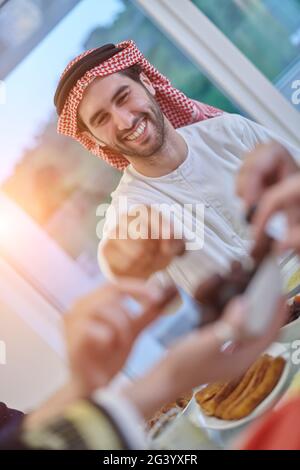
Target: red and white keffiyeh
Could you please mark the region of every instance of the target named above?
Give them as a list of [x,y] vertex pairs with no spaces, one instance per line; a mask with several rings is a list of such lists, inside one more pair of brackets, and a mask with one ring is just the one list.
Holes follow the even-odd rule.
[[[221,115],[222,111],[211,106],[192,100],[171,85],[170,81],[149,63],[138,49],[133,41],[129,40],[118,44],[115,46],[124,49],[104,62],[88,71],[80,78],[72,89],[67,98],[59,117],[57,129],[59,133],[73,138],[82,144],[88,151],[101,158],[113,166],[120,170],[125,169],[129,163],[127,159],[121,154],[109,148],[95,143],[92,138],[82,133],[78,127],[78,107],[82,99],[85,89],[91,84],[94,79],[107,76],[125,69],[135,64],[139,64],[144,72],[151,81],[156,93],[156,99],[163,113],[170,121],[175,128],[182,127],[203,120]],[[84,52],[69,63],[62,75],[63,76],[76,62],[96,49],[92,49]]]

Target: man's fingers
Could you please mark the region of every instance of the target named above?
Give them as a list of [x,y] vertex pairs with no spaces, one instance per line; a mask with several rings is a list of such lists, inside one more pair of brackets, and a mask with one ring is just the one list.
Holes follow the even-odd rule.
[[116,340],[116,335],[114,331],[109,324],[103,322],[99,323],[95,321],[91,321],[86,325],[84,327],[84,333],[82,336],[83,340],[88,351],[92,349],[96,352],[98,351],[102,356],[104,350],[108,352],[113,349],[114,344]]
[[[228,322],[236,331],[238,336],[238,341],[241,334],[241,338],[245,332],[247,336],[247,334],[244,330],[245,318],[249,315],[248,310],[247,301],[241,296],[232,300],[226,308],[224,315],[224,321]],[[285,308],[286,304],[286,300],[282,297],[278,302],[276,309],[276,312],[268,329],[266,333],[262,337],[258,338],[246,339],[246,342],[260,342],[263,344],[267,344],[273,340],[277,336],[278,332],[281,327],[285,322],[287,313]]]
[[244,163],[242,166],[237,179],[237,190],[238,194],[244,201],[247,209],[252,205],[257,202],[266,189],[278,182],[283,180],[289,175],[293,174],[297,169],[296,165],[290,154],[282,145],[274,141],[266,144],[259,145],[251,152],[247,155]]
[[[102,254],[106,258],[112,272],[117,276],[123,277],[123,276],[147,279],[153,273],[166,267],[171,261],[174,256],[183,254],[185,247],[184,241],[175,238],[173,221],[163,215],[160,211],[148,206],[138,206],[132,208],[129,214],[124,214],[123,218],[127,225],[125,232],[125,239],[110,240],[102,247]],[[117,229],[117,235],[121,231]]]
[[298,175],[289,178],[269,189],[262,198],[253,219],[253,225],[255,226],[257,237],[260,237],[264,230],[266,224],[270,217],[276,212],[282,210],[297,212],[299,211],[300,216],[300,176]]
[[[227,358],[234,363],[239,364],[240,371],[245,370],[256,360],[259,355],[263,353],[268,347],[277,337],[279,333],[280,328],[284,323],[287,315],[287,311],[285,307],[285,302],[283,298],[278,302],[277,312],[267,333],[257,338],[254,338],[247,341],[240,342],[237,347]],[[229,377],[230,378],[234,377],[233,371],[228,371],[230,372]]]
[[259,176],[255,170],[250,168],[246,168],[241,171],[238,177],[236,189],[238,196],[243,200],[245,207],[246,212],[250,207],[256,203],[260,196],[262,192],[261,184]]
[[290,249],[292,249],[300,253],[300,226],[297,226],[290,229],[289,230],[286,239],[281,243],[280,244],[280,249],[283,251]]
[[162,254],[168,257],[169,256],[170,257],[179,256],[183,254],[185,250],[185,244],[184,240],[180,239],[176,239],[172,238],[173,239],[162,239],[160,242],[160,250]]
[[146,307],[143,313],[139,315],[132,319],[132,328],[133,336],[135,337],[147,326],[156,318],[161,314],[163,310],[171,301],[175,299],[178,294],[178,291],[175,286],[169,286],[164,289],[161,299],[151,303],[148,307]]
[[152,272],[152,262],[154,254],[159,251],[159,240],[154,240],[138,239],[136,240],[129,239],[125,240],[116,240],[110,251],[106,250],[107,258],[112,272],[117,276],[124,277],[122,276],[131,277],[142,278],[146,279]]
[[275,186],[275,187],[271,189],[263,196],[254,216],[252,221],[255,232],[255,238],[258,239],[263,235],[266,225],[271,216],[277,212],[285,207],[285,202],[283,197],[282,199],[282,191],[279,186]]
[[246,156],[245,161],[240,170],[237,180],[237,190],[238,194],[244,201],[248,209],[251,205],[255,204],[261,195],[266,185],[266,179],[269,179],[271,173],[277,172],[277,164],[270,154],[269,144],[265,145],[259,145],[251,152]]
[[233,327],[236,332],[238,336],[243,333],[243,325],[245,321],[247,314],[247,307],[248,309],[247,303],[243,297],[239,296],[231,300],[228,305],[225,309],[223,316],[223,320],[228,323]]
[[271,323],[265,336],[266,336],[266,341],[272,342],[278,335],[280,329],[285,323],[288,315],[288,311],[286,307],[286,300],[283,296],[278,302],[277,306],[276,307],[276,313],[273,318]]
[[132,278],[124,278],[118,283],[117,288],[120,294],[125,294],[133,297],[142,303],[145,304],[161,300],[162,296],[164,295],[162,290],[160,286],[154,285],[149,285],[143,280],[136,279]]

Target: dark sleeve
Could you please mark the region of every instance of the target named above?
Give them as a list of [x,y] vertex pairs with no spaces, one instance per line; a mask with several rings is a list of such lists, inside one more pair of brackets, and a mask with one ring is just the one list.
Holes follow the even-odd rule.
[[26,446],[20,442],[21,427],[24,418],[24,414],[17,410],[8,408],[5,404],[0,402],[0,450],[17,449],[26,449]]
[[122,450],[127,448],[127,444],[117,425],[104,408],[87,399],[80,399],[66,407],[60,414],[31,429],[19,429],[19,438],[23,444],[16,448],[38,450]]

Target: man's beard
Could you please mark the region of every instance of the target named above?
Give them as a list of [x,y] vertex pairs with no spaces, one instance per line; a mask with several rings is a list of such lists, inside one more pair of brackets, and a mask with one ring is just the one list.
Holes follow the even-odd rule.
[[[126,156],[131,157],[150,157],[157,153],[163,146],[165,141],[165,123],[164,116],[158,104],[153,96],[146,90],[150,103],[148,112],[141,113],[136,119],[135,122],[142,121],[142,119],[146,119],[147,125],[151,124],[153,129],[151,135],[147,137],[151,139],[151,144],[149,145],[145,144],[145,148],[143,148],[143,145],[138,145],[136,150],[133,148],[128,146],[122,137],[117,137],[121,144],[117,144],[110,148]],[[123,147],[122,142],[126,144]],[[128,134],[128,130],[126,133]]]

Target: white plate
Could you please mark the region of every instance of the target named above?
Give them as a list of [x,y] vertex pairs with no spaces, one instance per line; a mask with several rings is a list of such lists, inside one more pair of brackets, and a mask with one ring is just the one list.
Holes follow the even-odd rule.
[[286,359],[286,364],[279,380],[277,384],[270,394],[255,409],[251,414],[244,418],[239,420],[224,420],[213,417],[207,416],[201,411],[201,407],[197,403],[194,397],[192,407],[190,411],[190,418],[193,422],[193,423],[201,428],[220,430],[224,430],[231,429],[244,424],[263,414],[267,409],[271,408],[280,397],[287,380],[288,380],[290,369],[290,362],[288,359],[288,351],[284,346],[278,343],[274,343],[266,352],[275,357],[280,355]]
[[280,335],[277,341],[284,343],[290,343],[296,340],[300,339],[300,316],[299,318],[287,324],[283,327],[280,330]]

